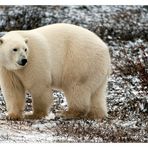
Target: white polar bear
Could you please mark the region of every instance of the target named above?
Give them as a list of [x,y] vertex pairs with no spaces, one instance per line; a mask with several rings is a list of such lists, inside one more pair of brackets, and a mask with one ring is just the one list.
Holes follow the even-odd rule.
[[51,106],[53,101],[52,96],[52,88],[55,88],[63,90],[66,96],[68,105],[68,110],[62,113],[65,118],[82,118],[95,119],[107,116],[106,92],[107,84],[107,80],[110,73],[110,57],[108,48],[100,38],[93,33],[84,28],[68,24],[54,24],[27,31],[12,31],[0,38],[0,81],[2,90],[6,103],[8,114],[8,119],[16,120],[24,118],[23,114],[25,102],[25,91],[29,91],[31,93],[33,100],[33,114],[25,115],[25,117],[35,119],[43,117],[48,114],[48,110]]

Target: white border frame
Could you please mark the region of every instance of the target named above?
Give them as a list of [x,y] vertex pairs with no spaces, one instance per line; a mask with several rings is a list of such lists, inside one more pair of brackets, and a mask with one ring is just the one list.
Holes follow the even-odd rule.
[[76,0],[0,0],[0,5],[148,5],[148,0],[78,0],[80,1]]

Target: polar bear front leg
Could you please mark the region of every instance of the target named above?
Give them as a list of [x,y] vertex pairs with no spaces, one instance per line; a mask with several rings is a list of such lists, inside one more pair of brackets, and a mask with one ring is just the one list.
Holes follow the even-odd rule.
[[52,96],[52,90],[47,89],[43,90],[45,89],[41,90],[35,91],[32,92],[33,104],[33,113],[26,113],[25,118],[28,119],[39,119],[48,115],[48,111],[51,106],[53,101]]
[[22,115],[24,109],[25,103],[25,93],[24,89],[21,85],[17,84],[20,87],[15,87],[11,85],[13,83],[9,82],[9,86],[6,84],[8,84],[6,81],[4,86],[3,84],[2,86],[2,90],[6,104],[7,112],[8,112],[6,118],[9,120],[21,120],[23,116]]
[[23,113],[25,102],[25,91],[24,93],[22,92],[15,91],[11,92],[9,91],[5,94],[4,95],[6,103],[7,111],[8,112],[6,118],[9,120],[21,120],[23,117]]
[[24,88],[22,84],[16,76],[11,72],[9,72],[3,69],[0,74],[1,78],[1,86],[2,92],[6,103],[7,113],[8,111],[7,115],[7,119],[12,120],[18,120],[22,119],[22,114],[24,109],[25,103],[25,92]]

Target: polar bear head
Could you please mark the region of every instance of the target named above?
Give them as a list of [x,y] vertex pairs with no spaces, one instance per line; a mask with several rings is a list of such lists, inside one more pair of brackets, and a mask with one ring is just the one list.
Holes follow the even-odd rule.
[[16,70],[24,68],[27,64],[28,60],[28,47],[27,45],[28,39],[22,37],[22,36],[15,32],[11,32],[7,33],[2,37],[0,39],[0,65],[4,67],[8,70]]

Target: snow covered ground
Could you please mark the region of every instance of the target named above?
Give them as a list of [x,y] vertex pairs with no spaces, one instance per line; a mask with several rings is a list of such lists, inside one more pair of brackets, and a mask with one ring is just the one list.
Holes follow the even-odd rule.
[[[65,109],[67,106],[63,92],[53,91],[54,100],[54,104],[52,108],[52,112],[46,118],[39,120],[11,121],[6,121],[4,113],[6,110],[2,94],[0,94],[0,142],[26,142],[24,143],[31,142],[148,142],[148,62],[148,7],[146,6],[42,6],[38,7],[34,6],[0,6],[0,31],[3,32],[16,29],[29,29],[34,28],[48,24],[60,22],[71,23],[85,27],[99,35],[109,46],[112,60],[112,74],[109,80],[108,95],[107,97],[109,113],[109,117],[103,120],[95,121],[97,120],[65,120],[56,116],[57,111]],[[31,111],[31,97],[26,94],[26,111]]]

